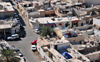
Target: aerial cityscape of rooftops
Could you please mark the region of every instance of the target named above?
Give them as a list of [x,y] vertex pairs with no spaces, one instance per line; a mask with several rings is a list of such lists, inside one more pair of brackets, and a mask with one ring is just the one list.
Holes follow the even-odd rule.
[[0,62],[100,62],[100,0],[0,0]]

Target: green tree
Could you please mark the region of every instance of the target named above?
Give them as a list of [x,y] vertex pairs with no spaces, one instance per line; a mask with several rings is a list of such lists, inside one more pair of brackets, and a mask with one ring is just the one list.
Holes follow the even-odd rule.
[[41,28],[40,35],[43,36],[47,37],[48,34],[51,38],[52,37],[53,29],[49,26],[45,26]]
[[1,51],[1,54],[5,57],[7,62],[12,62],[12,60],[15,61],[17,61],[17,59],[15,59],[16,53],[15,55],[14,50],[9,50],[5,49]]

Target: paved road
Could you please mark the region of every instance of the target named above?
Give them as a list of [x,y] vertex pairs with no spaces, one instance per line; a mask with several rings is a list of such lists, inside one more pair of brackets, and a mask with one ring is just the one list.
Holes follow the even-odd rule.
[[[22,38],[20,39],[22,40],[16,41],[9,41],[7,42],[11,45],[14,45],[16,47],[14,48],[19,48],[26,59],[26,62],[40,62],[41,61],[39,57],[34,54],[31,49],[31,41],[36,40],[38,36],[38,35],[33,32],[32,29],[31,29],[27,26],[26,25],[26,24],[20,16],[19,16],[21,24],[24,26],[26,33],[26,37]],[[14,6],[16,13],[19,14],[16,9],[15,6]]]
[[21,38],[21,40],[17,41],[9,41],[7,42],[11,45],[14,45],[15,47],[20,49],[26,59],[26,62],[40,62],[40,58],[34,54],[31,50],[31,41],[35,40],[36,38],[37,40],[38,35],[33,32],[32,31],[29,27],[25,26],[24,27],[26,31],[26,33],[27,33],[25,38]]

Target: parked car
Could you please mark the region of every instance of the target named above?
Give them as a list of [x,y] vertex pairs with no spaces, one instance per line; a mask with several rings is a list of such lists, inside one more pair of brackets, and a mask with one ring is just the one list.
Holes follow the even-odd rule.
[[21,57],[21,61],[22,60],[25,62],[26,62],[26,59],[23,57]]
[[35,41],[31,41],[32,46],[34,43],[36,45],[37,44],[37,40],[33,40]]
[[37,49],[36,45],[31,45],[31,47],[32,51],[36,51]]
[[19,37],[19,35],[18,34],[14,34],[12,35],[7,37],[7,40],[12,40],[20,38]]
[[11,50],[15,48],[14,47],[13,45],[9,45],[9,49]]
[[21,57],[23,57],[23,54],[20,52],[18,52],[18,55]]
[[20,20],[18,17],[15,19]]
[[38,34],[40,33],[40,29],[34,29],[34,32]]
[[20,52],[20,50],[19,49],[15,49],[16,52]]

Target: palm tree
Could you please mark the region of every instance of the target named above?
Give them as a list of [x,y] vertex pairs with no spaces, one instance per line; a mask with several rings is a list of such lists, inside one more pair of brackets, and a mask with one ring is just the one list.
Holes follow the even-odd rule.
[[19,62],[20,60],[21,59],[17,57],[13,57],[13,59],[12,57],[10,62]]
[[11,50],[5,49],[1,51],[1,54],[5,57],[7,62],[11,62],[11,60],[17,60],[15,59],[16,53],[15,55],[14,50]]

